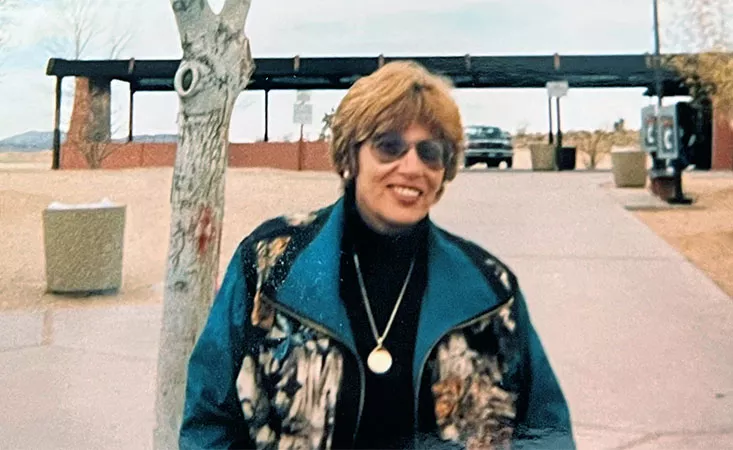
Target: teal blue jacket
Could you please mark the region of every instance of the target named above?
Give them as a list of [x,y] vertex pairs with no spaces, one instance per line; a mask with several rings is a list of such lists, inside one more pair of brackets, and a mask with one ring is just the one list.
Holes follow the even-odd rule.
[[[347,313],[339,296],[340,247],[344,215],[343,199],[324,209],[296,217],[279,217],[263,224],[241,242],[234,255],[189,362],[185,407],[179,442],[182,449],[236,448],[332,448],[336,415],[353,414],[348,435],[356,437],[364,398],[364,364],[357,352]],[[420,384],[428,370],[437,427],[436,436],[426,436],[424,441],[473,448],[575,448],[567,403],[532,323],[516,278],[505,265],[477,245],[450,234],[430,222],[428,249],[428,278],[419,319],[413,370],[417,422]],[[347,390],[359,392],[351,411],[337,411],[341,394]],[[344,377],[347,367],[360,378]]]

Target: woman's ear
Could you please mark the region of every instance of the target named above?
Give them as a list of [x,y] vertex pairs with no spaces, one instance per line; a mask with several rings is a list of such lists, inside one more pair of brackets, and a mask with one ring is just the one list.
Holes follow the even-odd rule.
[[353,152],[350,152],[346,162],[346,167],[343,173],[343,177],[346,181],[355,179],[358,173],[358,159],[360,151],[360,147],[356,147]]
[[444,194],[447,183],[448,182],[443,181],[440,187],[436,193],[436,195],[435,200],[433,204],[435,204],[441,199],[443,194]]

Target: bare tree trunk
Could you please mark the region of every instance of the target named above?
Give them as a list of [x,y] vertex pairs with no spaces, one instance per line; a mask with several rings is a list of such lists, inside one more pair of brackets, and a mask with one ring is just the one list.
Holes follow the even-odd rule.
[[172,212],[162,326],[157,371],[156,424],[154,439],[155,449],[176,449],[183,407],[188,359],[209,311],[216,285],[224,203],[225,172],[228,156],[230,120],[235,100],[248,83],[254,67],[244,28],[251,0],[227,0],[221,12],[217,16],[205,0],[171,0],[180,33],[183,57],[175,78],[175,87],[180,97],[179,140],[171,193]]
[[95,142],[89,140],[78,143],[78,148],[83,155],[90,169],[99,169],[102,167],[103,161],[113,153],[124,148],[124,146],[116,145],[108,141],[106,142]]

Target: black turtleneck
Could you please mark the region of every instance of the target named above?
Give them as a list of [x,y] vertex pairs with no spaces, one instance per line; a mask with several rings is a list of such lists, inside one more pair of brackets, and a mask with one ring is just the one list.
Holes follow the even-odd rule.
[[[412,370],[419,313],[427,279],[427,250],[428,222],[427,218],[405,232],[395,235],[380,234],[366,224],[357,210],[352,186],[346,189],[344,230],[341,255],[341,278],[340,295],[346,307],[355,339],[357,350],[366,371],[366,388],[363,411],[355,446],[359,448],[404,448],[410,446],[414,432],[414,384],[412,380]],[[377,329],[380,336],[384,331],[408,272],[413,255],[416,262],[408,285],[394,322],[384,342],[384,346],[393,356],[393,365],[386,374],[379,375],[371,372],[366,364],[367,358],[376,345],[362,297],[353,260],[353,251],[357,252],[364,281]],[[358,400],[351,395],[347,409],[358,408]]]

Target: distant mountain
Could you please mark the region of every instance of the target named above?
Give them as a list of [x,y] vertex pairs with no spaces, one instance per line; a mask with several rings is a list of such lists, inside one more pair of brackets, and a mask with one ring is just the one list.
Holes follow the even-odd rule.
[[[24,133],[6,138],[7,139],[0,140],[0,152],[5,151],[24,151],[28,152],[48,150],[52,148],[53,144],[53,132],[29,131]],[[66,138],[66,133],[61,133],[61,141],[64,142]]]
[[[53,132],[30,131],[21,134],[9,137],[0,141],[0,152],[16,151],[29,152],[48,150],[52,148],[53,144]],[[133,142],[154,143],[177,142],[178,136],[175,134],[158,134],[154,135],[141,135],[133,137]],[[126,142],[128,138],[120,138],[112,140],[115,142]],[[62,144],[66,139],[66,133],[62,133],[61,138]]]

